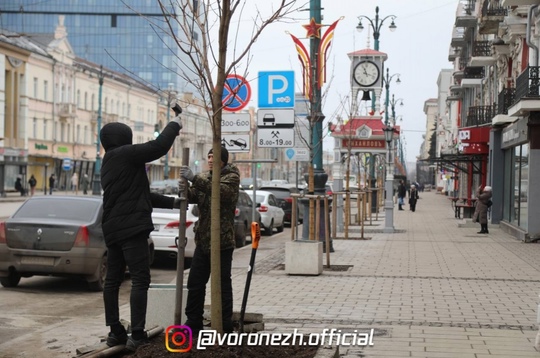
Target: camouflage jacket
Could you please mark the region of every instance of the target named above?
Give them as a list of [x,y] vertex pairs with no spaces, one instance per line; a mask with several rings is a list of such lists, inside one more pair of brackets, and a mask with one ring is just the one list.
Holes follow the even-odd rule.
[[[234,217],[239,194],[240,179],[238,167],[228,164],[221,170],[220,191],[220,201],[221,219],[220,223],[221,235],[221,250],[235,248]],[[195,175],[191,186],[188,190],[188,202],[198,204],[199,212],[199,218],[195,224],[194,228],[195,234],[195,242],[197,246],[202,248],[206,253],[210,252],[211,232],[211,192],[212,180],[210,171]]]

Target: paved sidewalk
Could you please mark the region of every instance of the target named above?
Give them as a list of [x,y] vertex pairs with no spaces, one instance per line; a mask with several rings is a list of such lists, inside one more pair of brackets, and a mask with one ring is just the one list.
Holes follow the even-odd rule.
[[[326,270],[319,276],[288,276],[283,269],[285,252],[284,243],[291,238],[285,233],[263,238],[259,247],[250,289],[247,312],[263,313],[267,332],[292,332],[295,328],[304,333],[322,333],[324,329],[335,329],[342,333],[367,333],[374,328],[373,346],[340,346],[340,353],[343,358],[360,357],[539,357],[540,353],[533,347],[538,329],[536,324],[538,297],[540,290],[540,245],[536,243],[525,244],[502,232],[497,226],[489,225],[490,235],[477,234],[479,225],[460,228],[447,197],[431,192],[422,193],[415,212],[394,210],[396,234],[383,234],[384,213],[365,231],[370,240],[335,240],[331,266],[352,266],[345,272]],[[43,333],[65,352],[74,352],[92,337],[98,341],[104,330],[101,316],[90,318],[84,322],[62,322]],[[233,264],[234,310],[240,310],[251,249],[247,246],[235,251]],[[82,337],[66,337],[64,332],[84,332]],[[129,308],[126,304],[122,309],[126,317]],[[3,343],[2,348],[12,347],[11,343]],[[20,337],[19,344],[29,337]],[[44,352],[50,344],[44,344]]]

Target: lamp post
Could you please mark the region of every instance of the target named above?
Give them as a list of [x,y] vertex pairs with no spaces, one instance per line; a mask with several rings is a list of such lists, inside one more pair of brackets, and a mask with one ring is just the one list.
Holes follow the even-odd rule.
[[397,27],[394,21],[396,17],[395,15],[389,15],[381,19],[379,16],[379,8],[377,5],[375,10],[376,14],[375,19],[371,19],[364,15],[358,16],[359,22],[356,28],[360,33],[364,28],[362,23],[362,19],[366,19],[370,24],[373,31],[374,43],[374,49],[378,51],[379,49],[379,42],[380,32],[381,28],[385,21],[389,18],[391,19],[391,23],[389,26],[390,31],[395,31]]
[[387,169],[385,185],[385,220],[384,233],[394,233],[393,216],[394,207],[393,194],[393,180],[394,180],[392,164],[391,155],[391,150],[394,132],[394,128],[390,126],[385,126],[384,131],[385,140],[388,146],[387,151]]
[[92,195],[101,195],[100,170],[101,166],[100,147],[100,135],[102,120],[102,89],[104,80],[103,73],[103,67],[101,64],[98,78],[99,82],[98,103],[97,127],[96,152],[96,158],[94,174],[93,186]]
[[392,113],[392,117],[393,125],[396,126],[396,120],[395,109],[395,105],[398,104],[401,106],[403,106],[404,105],[403,100],[402,98],[399,98],[396,100],[395,101],[394,94],[392,94],[392,99],[390,100],[390,104]]
[[388,126],[388,121],[389,115],[388,117],[389,98],[389,94],[390,84],[392,80],[396,75],[397,77],[396,83],[398,84],[401,83],[400,78],[399,79],[400,74],[398,73],[392,74],[394,75],[389,75],[389,70],[387,67],[386,76],[382,78],[385,85],[385,96],[386,94],[385,103],[385,126]]

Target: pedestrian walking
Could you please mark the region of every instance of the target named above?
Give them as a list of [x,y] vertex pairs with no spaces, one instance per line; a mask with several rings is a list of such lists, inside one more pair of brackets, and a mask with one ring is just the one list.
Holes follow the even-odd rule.
[[[199,333],[203,328],[203,317],[206,288],[207,283],[210,277],[211,222],[212,218],[211,207],[211,199],[212,173],[214,158],[212,149],[207,154],[209,171],[195,175],[188,166],[182,166],[180,170],[180,176],[191,182],[191,186],[188,190],[188,203],[197,203],[199,210],[199,219],[194,226],[196,247],[192,259],[187,284],[188,294],[185,312],[187,318],[185,325],[189,326],[193,333],[193,337],[197,337]],[[235,244],[234,223],[235,211],[239,193],[240,180],[239,171],[236,166],[228,163],[229,155],[227,149],[222,146],[221,151],[220,202],[220,251],[222,307],[223,330],[227,333],[233,332],[233,323],[232,319],[233,307],[233,296],[231,275],[232,259]],[[179,185],[179,194],[184,192],[184,181],[180,180]]]
[[[100,138],[105,151],[101,171],[101,184],[104,192],[103,203],[102,228],[107,249],[107,271],[103,292],[106,326],[111,327],[106,342],[109,347],[125,344],[127,350],[134,351],[147,341],[145,326],[148,288],[151,281],[148,242],[149,233],[154,230],[151,215],[153,208],[180,208],[180,199],[166,196],[151,192],[146,171],[146,163],[154,161],[166,155],[172,146],[182,127],[178,115],[166,126],[156,139],[140,144],[133,144],[133,134],[131,128],[123,123],[115,122],[106,124],[100,131]],[[119,289],[124,277],[127,264],[132,282],[130,296],[131,322],[132,335],[128,337],[126,330],[120,322],[119,307]]]
[[398,210],[404,210],[403,207],[404,204],[405,206],[405,202],[404,201],[407,193],[405,185],[403,180],[400,180],[398,187],[397,193],[398,195]]
[[415,212],[416,208],[417,200],[418,202],[419,196],[418,191],[415,185],[411,185],[410,190],[409,196],[409,200],[410,210],[413,212]]
[[33,196],[34,196],[35,192],[36,184],[37,186],[37,181],[33,174],[32,174],[29,180],[28,179],[28,183],[30,187],[30,195]]
[[25,190],[22,184],[22,181],[20,177],[17,177],[15,184],[15,190],[19,192],[21,196],[25,196]]
[[75,172],[74,172],[71,178],[71,190],[75,192],[75,195],[78,195],[78,187],[79,181],[78,174]]
[[478,234],[488,234],[488,210],[491,205],[492,192],[492,188],[489,186],[480,186],[477,190],[476,196],[477,198],[475,206],[475,211],[473,215],[473,222],[478,222],[481,226],[481,231],[478,232]]
[[49,195],[52,195],[53,190],[55,183],[55,174],[51,174],[51,176],[49,178]]
[[81,185],[83,192],[84,195],[87,195],[87,193],[90,182],[88,175],[88,174],[85,173],[82,178],[81,181]]

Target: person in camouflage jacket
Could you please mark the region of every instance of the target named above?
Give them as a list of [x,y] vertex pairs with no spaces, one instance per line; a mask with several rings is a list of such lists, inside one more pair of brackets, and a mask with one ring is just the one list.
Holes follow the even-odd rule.
[[[213,154],[213,150],[209,150],[208,157],[209,172],[194,175],[189,167],[183,165],[180,170],[180,176],[191,182],[187,198],[189,203],[197,204],[199,211],[198,219],[194,226],[196,246],[192,260],[187,284],[188,294],[185,311],[187,319],[185,324],[192,329],[193,337],[197,337],[198,333],[203,327],[203,319],[206,285],[210,277],[211,210]],[[239,194],[240,180],[238,167],[228,163],[229,154],[226,148],[221,147],[220,209],[221,214],[220,223],[221,280],[222,292],[222,306],[223,328],[225,332],[233,332],[232,318],[233,308],[232,283],[231,278],[232,257],[235,246],[234,217]],[[183,192],[183,182],[182,179],[179,183],[179,194]]]

